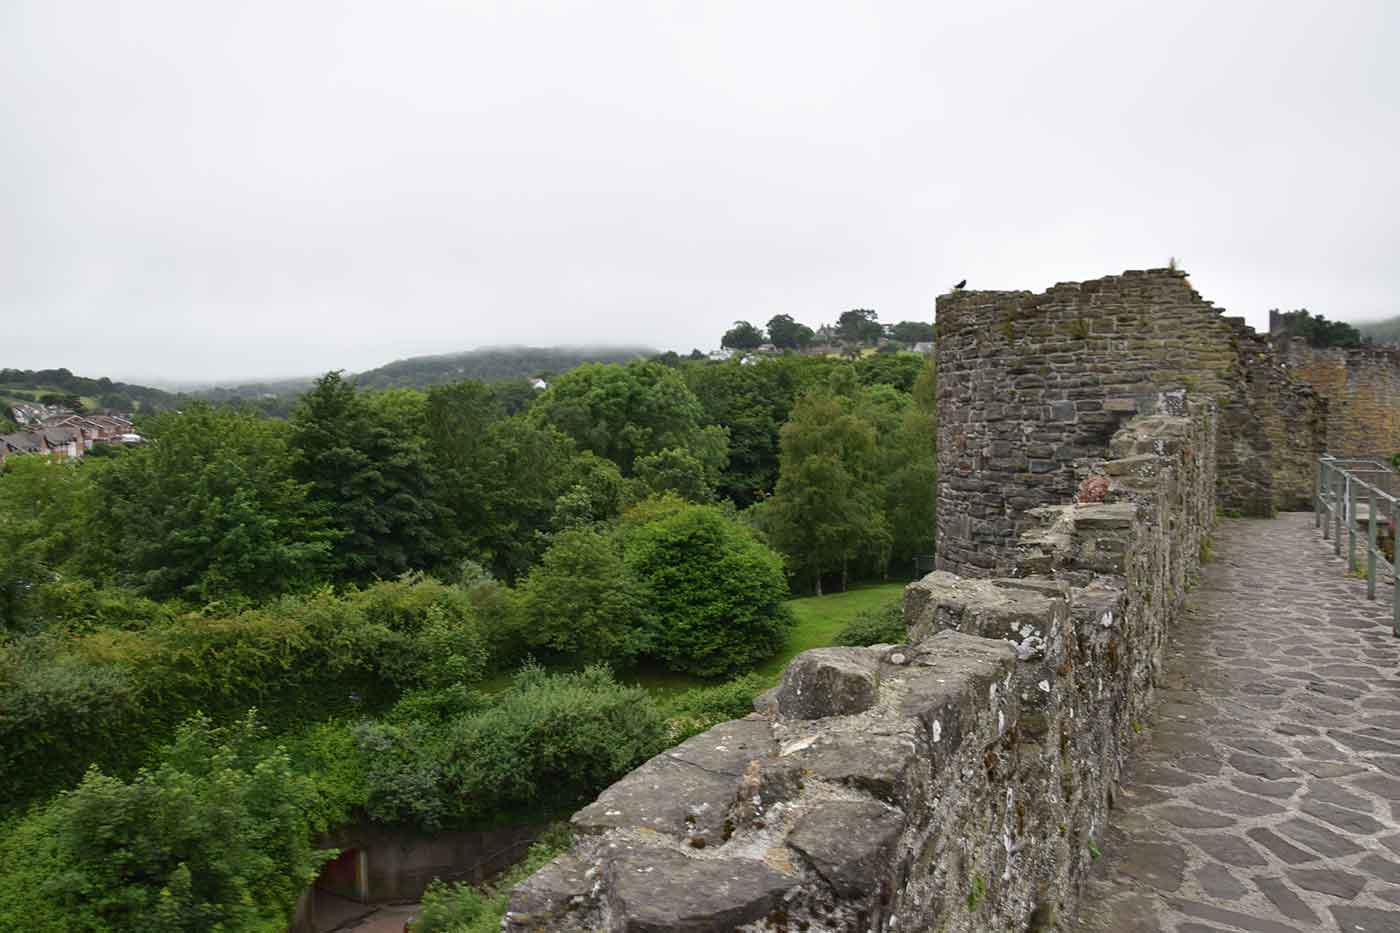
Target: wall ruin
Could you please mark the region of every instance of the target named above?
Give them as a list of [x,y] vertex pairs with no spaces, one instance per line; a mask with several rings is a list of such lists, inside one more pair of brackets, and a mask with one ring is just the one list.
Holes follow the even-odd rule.
[[1239,318],[1226,317],[1192,288],[1184,271],[1157,269],[1053,286],[1045,292],[954,291],[938,297],[938,395],[940,491],[936,548],[939,568],[977,577],[1004,573],[1032,508],[1072,498],[1090,462],[1105,455],[1109,439],[1128,417],[1149,411],[1160,393],[1176,390],[1214,399],[1220,407],[1219,492],[1222,508],[1250,515],[1269,515],[1276,509],[1308,506],[1317,457],[1324,449],[1325,402],[1308,385],[1292,377],[1269,345]]
[[1382,454],[1387,457],[1400,450],[1400,350],[1388,347],[1336,348],[1313,348],[1302,338],[1274,338],[1277,352],[1290,374],[1312,386],[1327,402],[1326,443],[1330,451],[1342,456],[1372,453]]

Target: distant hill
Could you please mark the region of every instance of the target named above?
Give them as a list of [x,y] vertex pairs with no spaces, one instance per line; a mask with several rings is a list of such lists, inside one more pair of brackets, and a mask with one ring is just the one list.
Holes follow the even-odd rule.
[[1376,321],[1352,323],[1364,337],[1368,337],[1377,344],[1400,344],[1400,316]]
[[654,349],[640,346],[552,347],[498,346],[451,354],[415,357],[394,362],[353,376],[354,384],[369,388],[424,387],[472,379],[484,382],[495,382],[544,374],[558,374],[587,362],[619,363],[656,354]]
[[95,379],[77,376],[65,368],[45,370],[0,369],[0,409],[7,409],[18,401],[42,403],[49,399],[78,403],[87,410],[108,410],[146,413],[174,408],[178,403],[180,396],[147,386],[117,382],[105,377]]

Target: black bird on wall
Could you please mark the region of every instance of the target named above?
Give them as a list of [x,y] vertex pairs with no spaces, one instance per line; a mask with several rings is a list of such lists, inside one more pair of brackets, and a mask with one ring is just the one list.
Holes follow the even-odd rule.
[[967,284],[967,280],[963,279],[953,286],[954,290],[960,290],[964,288]]

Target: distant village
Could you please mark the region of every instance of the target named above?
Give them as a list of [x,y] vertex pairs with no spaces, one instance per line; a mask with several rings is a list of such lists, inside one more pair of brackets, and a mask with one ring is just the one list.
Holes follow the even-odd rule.
[[59,459],[79,459],[98,445],[126,445],[139,443],[143,440],[135,431],[130,418],[119,414],[79,414],[63,406],[32,403],[17,403],[10,408],[10,416],[22,430],[0,436],[0,463],[12,456],[23,454],[40,454]]

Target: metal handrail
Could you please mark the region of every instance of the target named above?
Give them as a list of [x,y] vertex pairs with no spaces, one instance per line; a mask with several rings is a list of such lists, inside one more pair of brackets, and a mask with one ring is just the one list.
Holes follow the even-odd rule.
[[1321,527],[1324,540],[1331,538],[1336,556],[1342,556],[1342,528],[1347,528],[1347,562],[1349,570],[1356,569],[1357,523],[1358,499],[1364,489],[1366,506],[1366,541],[1364,547],[1367,565],[1367,598],[1374,601],[1378,566],[1383,568],[1392,583],[1392,631],[1400,639],[1400,561],[1388,561],[1378,546],[1377,508],[1384,501],[1388,512],[1388,524],[1393,547],[1395,542],[1397,507],[1400,497],[1360,477],[1386,477],[1400,481],[1400,476],[1385,463],[1371,458],[1339,458],[1325,455],[1319,458],[1314,503],[1315,527]]

